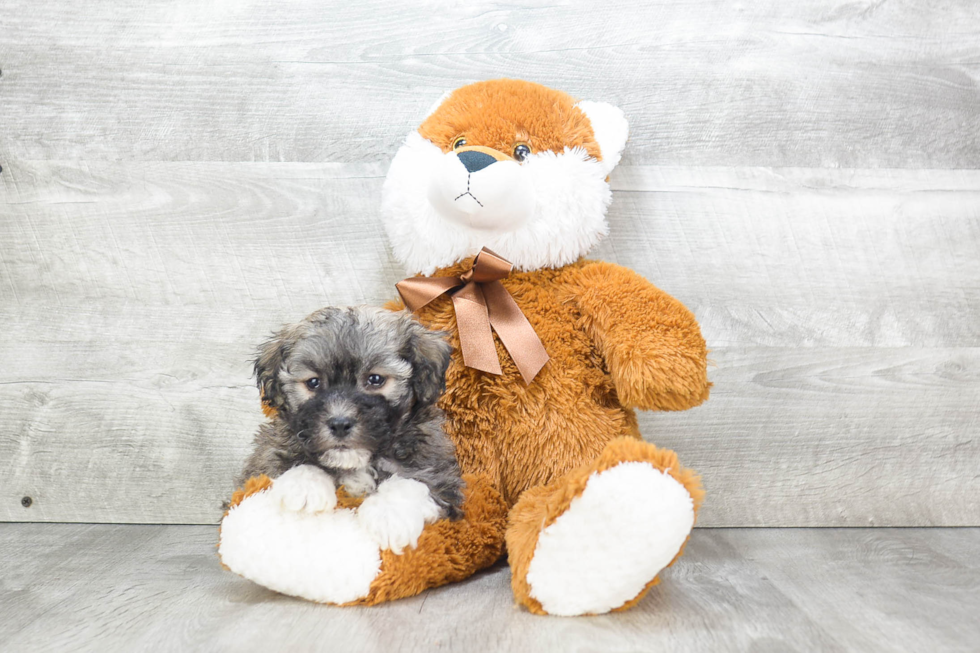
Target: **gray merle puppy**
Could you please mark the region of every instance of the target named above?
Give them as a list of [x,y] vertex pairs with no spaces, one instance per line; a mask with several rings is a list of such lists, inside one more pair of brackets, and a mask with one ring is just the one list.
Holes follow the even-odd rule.
[[444,414],[436,403],[444,389],[451,348],[442,334],[426,329],[405,313],[370,307],[330,308],[319,310],[298,324],[286,327],[260,347],[254,370],[264,402],[277,410],[274,418],[261,426],[255,438],[255,450],[247,460],[238,481],[241,486],[248,477],[265,474],[275,479],[271,491],[279,495],[283,509],[298,512],[332,510],[336,504],[335,488],[342,484],[350,495],[365,496],[356,517],[381,546],[399,552],[406,546],[414,546],[425,525],[445,516],[454,519],[461,517],[462,483],[452,444],[442,429]]

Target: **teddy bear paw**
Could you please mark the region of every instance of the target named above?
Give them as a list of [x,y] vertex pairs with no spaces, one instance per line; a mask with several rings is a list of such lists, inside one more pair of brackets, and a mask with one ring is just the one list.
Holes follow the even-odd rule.
[[285,510],[290,512],[317,513],[334,509],[337,502],[335,485],[333,479],[324,470],[312,465],[300,465],[287,471],[274,480],[271,491],[280,506]]
[[427,487],[418,481],[394,476],[380,484],[376,493],[367,497],[357,511],[358,520],[362,526],[382,549],[390,549],[396,554],[401,554],[406,547],[414,548],[426,524],[436,521],[442,515],[438,505],[433,501]]
[[558,615],[600,614],[619,608],[639,595],[657,575],[676,557],[693,527],[695,515],[692,497],[686,488],[669,474],[645,462],[625,462],[591,475],[585,489],[556,520],[541,532],[526,577],[531,595],[547,613]]

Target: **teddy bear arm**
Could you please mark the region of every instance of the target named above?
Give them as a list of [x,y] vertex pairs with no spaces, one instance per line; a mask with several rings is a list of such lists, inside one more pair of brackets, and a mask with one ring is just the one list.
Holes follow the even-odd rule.
[[622,404],[627,407],[651,410],[684,410],[698,405],[708,398],[710,384],[707,379],[707,349],[699,327],[692,313],[678,301],[629,269],[606,263],[596,263],[581,268],[572,286],[575,299],[589,332],[604,358]]

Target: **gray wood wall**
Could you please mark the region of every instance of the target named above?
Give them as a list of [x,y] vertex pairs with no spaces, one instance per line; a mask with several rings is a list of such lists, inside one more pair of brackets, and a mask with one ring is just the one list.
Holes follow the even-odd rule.
[[641,421],[647,439],[677,449],[686,463],[700,470],[709,491],[702,526],[980,525],[980,12],[974,2],[812,0],[601,2],[429,3],[400,8],[389,2],[131,2],[49,3],[0,1],[0,521],[215,522],[261,415],[248,364],[253,347],[275,327],[328,303],[383,303],[403,273],[392,260],[378,222],[378,196],[388,160],[440,93],[471,81],[502,76],[527,78],[625,109],[633,136],[613,182],[612,234],[594,254],[634,268],[695,310],[712,350],[714,393],[705,406],[680,414],[646,414]]

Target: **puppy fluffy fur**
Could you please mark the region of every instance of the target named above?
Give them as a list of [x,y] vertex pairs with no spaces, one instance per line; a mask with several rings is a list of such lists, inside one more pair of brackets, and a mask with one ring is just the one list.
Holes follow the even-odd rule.
[[450,360],[451,347],[441,334],[424,328],[407,313],[368,307],[332,308],[321,309],[296,325],[287,326],[260,347],[255,366],[256,381],[266,404],[275,409],[275,417],[261,426],[255,437],[255,447],[237,481],[241,486],[250,477],[266,474],[272,479],[299,465],[313,465],[323,470],[351,495],[371,495],[381,483],[395,476],[423,483],[443,515],[456,520],[461,516],[462,483],[452,444],[443,431],[444,414],[436,404],[445,387],[445,373]]

